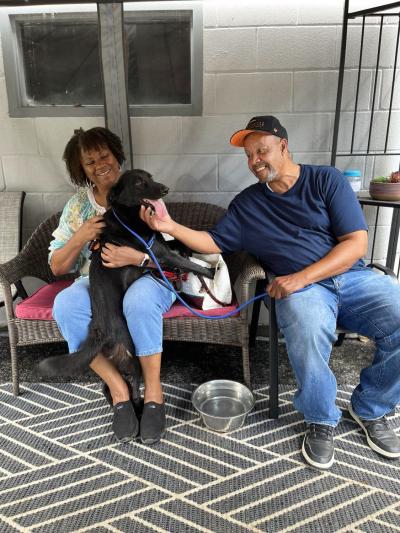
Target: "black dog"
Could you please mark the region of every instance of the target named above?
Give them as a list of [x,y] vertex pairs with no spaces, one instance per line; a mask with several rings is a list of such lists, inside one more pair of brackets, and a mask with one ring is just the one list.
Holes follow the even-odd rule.
[[[132,266],[111,269],[103,266],[101,256],[101,246],[108,242],[119,245],[129,246],[142,251],[146,251],[145,247],[119,222],[113,212],[130,228],[148,242],[154,232],[139,218],[140,205],[150,206],[151,202],[159,199],[168,193],[168,188],[154,181],[148,172],[141,170],[132,170],[124,173],[108,195],[108,203],[111,208],[104,214],[105,227],[101,236],[99,248],[92,252],[89,274],[92,315],[88,336],[79,351],[72,354],[47,358],[38,365],[40,373],[47,376],[72,375],[86,371],[90,363],[99,352],[112,359],[130,386],[132,397],[137,398],[139,387],[140,366],[134,354],[134,348],[122,310],[123,295],[129,286],[143,274],[144,268]],[[214,270],[201,267],[171,250],[160,233],[155,233],[155,239],[151,248],[163,269],[169,271],[194,272],[206,277],[213,278]]]

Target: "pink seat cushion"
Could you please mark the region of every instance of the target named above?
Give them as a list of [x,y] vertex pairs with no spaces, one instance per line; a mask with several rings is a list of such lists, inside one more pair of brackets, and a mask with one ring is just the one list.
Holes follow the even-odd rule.
[[[169,310],[169,311],[162,316],[165,318],[197,317],[182,304],[178,301],[176,301]],[[193,308],[198,312],[207,316],[224,315],[231,311],[235,310],[237,307],[237,303],[235,303],[226,307],[207,310]],[[238,314],[235,313],[236,317]]]
[[15,314],[17,318],[35,320],[53,320],[52,309],[54,300],[58,293],[72,284],[72,279],[67,281],[57,281],[47,285],[45,285],[37,290],[32,295],[16,305]]
[[[40,288],[29,297],[16,305],[15,313],[17,318],[35,320],[53,320],[52,309],[54,300],[58,293],[72,284],[72,281],[57,281]],[[195,316],[185,307],[180,302],[176,302],[168,312],[164,314],[164,318],[191,317]],[[235,302],[233,305],[227,307],[208,310],[206,311],[198,309],[197,311],[208,316],[223,315],[238,308]]]

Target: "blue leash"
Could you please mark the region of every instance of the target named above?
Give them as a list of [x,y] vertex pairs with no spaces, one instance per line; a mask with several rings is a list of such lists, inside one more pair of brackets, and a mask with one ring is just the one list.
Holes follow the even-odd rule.
[[166,277],[156,257],[151,249],[155,239],[155,235],[147,242],[138,234],[123,222],[113,208],[112,213],[119,223],[141,243],[145,247],[156,266],[162,278],[168,289],[175,293],[178,300],[193,314],[206,319],[224,319],[236,314],[242,309],[258,299],[265,298],[266,294],[261,294],[252,298],[233,310],[223,315],[215,315],[211,316],[203,314],[194,309],[187,304],[175,289],[168,279]]

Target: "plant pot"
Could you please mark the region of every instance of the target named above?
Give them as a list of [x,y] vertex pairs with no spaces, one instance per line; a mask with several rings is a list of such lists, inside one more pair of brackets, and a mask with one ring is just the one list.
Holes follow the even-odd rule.
[[400,201],[400,183],[396,183],[386,182],[388,183],[380,182],[372,182],[371,180],[369,188],[369,193],[371,197],[378,200],[395,201]]

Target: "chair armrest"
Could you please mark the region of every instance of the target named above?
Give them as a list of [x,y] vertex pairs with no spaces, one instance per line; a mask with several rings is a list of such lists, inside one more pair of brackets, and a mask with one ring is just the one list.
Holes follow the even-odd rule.
[[0,265],[0,282],[10,285],[17,282],[23,278],[23,277],[30,276],[36,277],[37,265],[35,265],[35,257],[27,254],[22,251],[9,261]]
[[[11,260],[0,265],[0,282],[5,283],[10,285],[17,282],[26,276],[37,278],[48,283],[57,280],[52,272],[48,263],[48,248],[52,237],[52,233],[57,226],[59,222],[60,213],[56,213],[45,220],[36,228],[21,251]],[[61,279],[67,279],[73,277],[70,275],[61,277]]]
[[23,286],[21,291],[18,284],[24,277],[31,277],[39,279],[47,283],[50,283],[59,280],[75,279],[78,274],[76,273],[70,273],[60,276],[55,277],[52,272],[47,262],[47,256],[45,257],[39,254],[32,253],[32,248],[24,249],[12,259],[6,263],[0,264],[0,283],[5,287],[9,287],[13,284],[17,284],[17,288],[20,296],[23,296]]
[[[23,277],[31,275],[32,270],[30,261],[26,254],[21,252],[16,256],[7,262],[0,265],[0,282],[3,292],[7,321],[8,323],[15,318],[13,302],[14,298],[13,298],[11,286],[14,284],[20,285],[25,293],[25,290],[22,285],[21,281]],[[23,295],[18,293],[21,297]]]
[[254,281],[266,279],[266,272],[254,256],[247,254],[238,277],[238,281],[241,285],[248,284]]
[[398,279],[395,273],[390,268],[385,266],[378,263],[371,263],[367,265],[367,267],[372,268],[374,268],[381,271],[386,275],[388,275],[392,278],[396,280],[398,283]]
[[[249,300],[254,296],[254,291],[250,292],[250,288],[253,282],[265,279],[265,272],[254,256],[246,254],[241,270],[237,279],[237,283],[239,302],[242,303]],[[248,314],[250,307],[247,306],[240,311],[241,318],[247,321]]]

